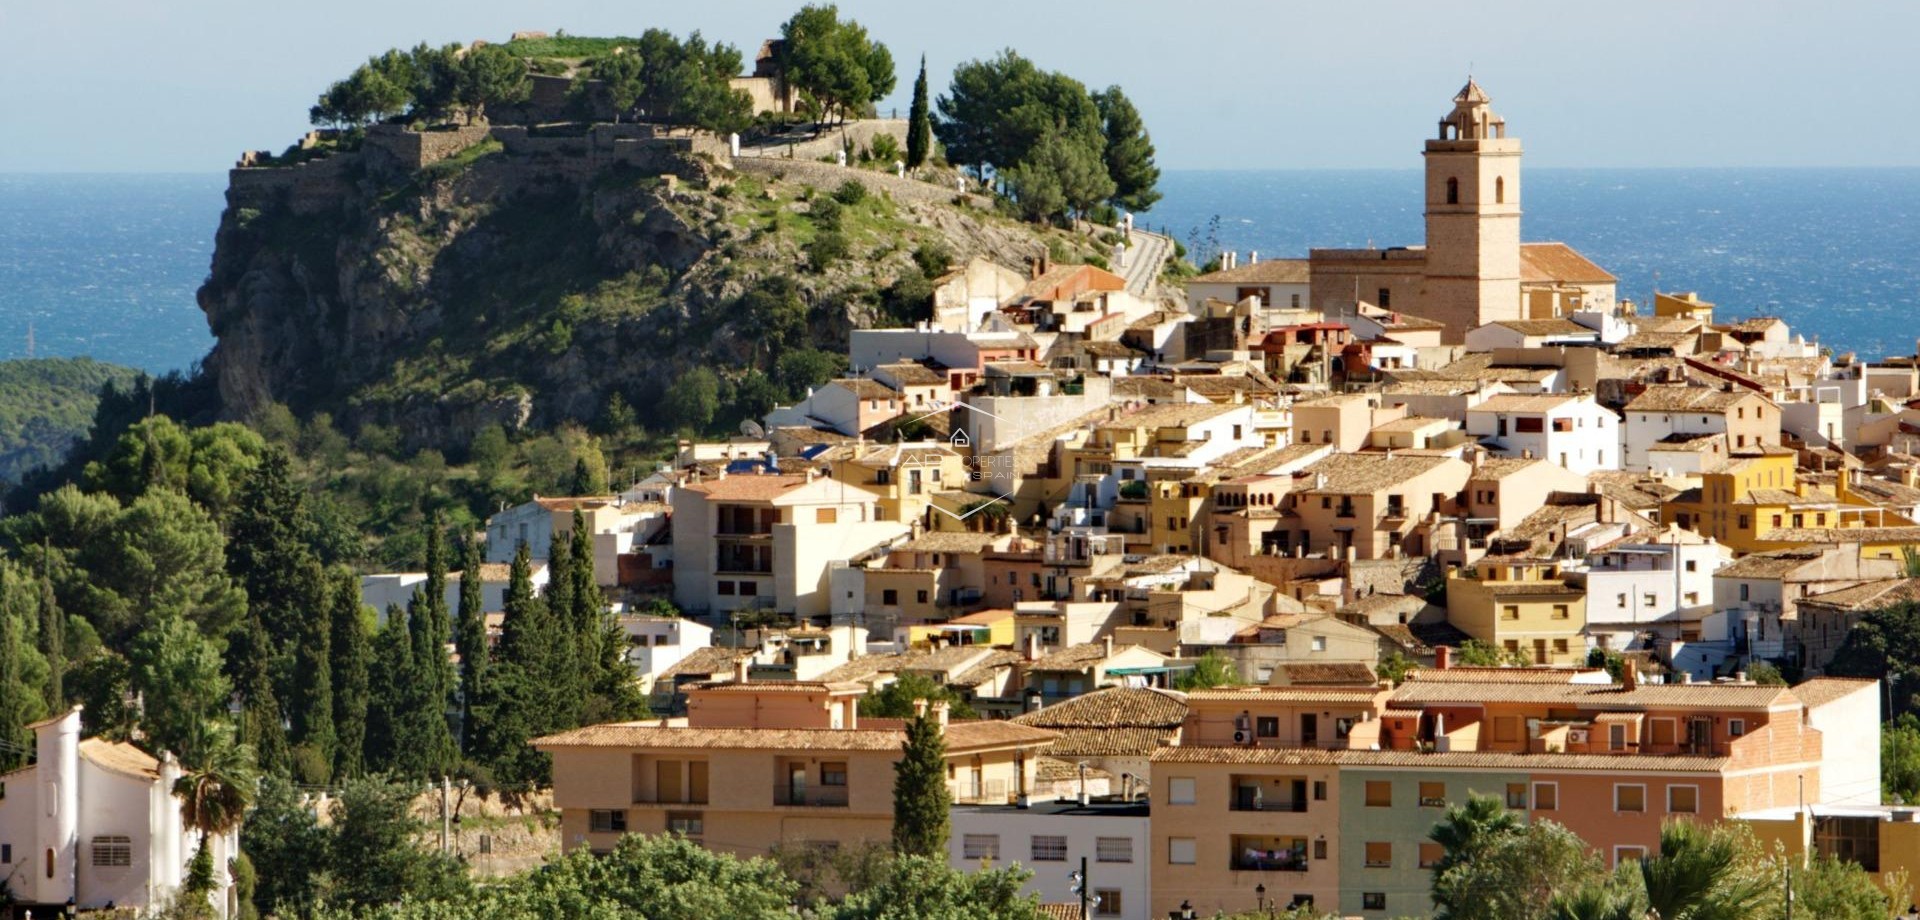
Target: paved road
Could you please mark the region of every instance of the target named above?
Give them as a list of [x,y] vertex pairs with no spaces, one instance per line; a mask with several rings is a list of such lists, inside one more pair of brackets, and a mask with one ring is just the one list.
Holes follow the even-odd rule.
[[1141,297],[1151,297],[1157,289],[1157,283],[1167,260],[1173,257],[1173,242],[1170,237],[1136,228],[1131,232],[1125,266],[1121,272],[1127,283],[1128,290]]

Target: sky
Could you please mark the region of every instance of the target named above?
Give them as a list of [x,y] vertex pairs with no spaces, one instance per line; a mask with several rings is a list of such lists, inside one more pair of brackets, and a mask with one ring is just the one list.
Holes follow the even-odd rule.
[[[1910,45],[1920,30],[1920,3],[1688,0],[1305,3],[1270,0],[975,0],[954,4],[907,0],[847,0],[839,5],[890,47],[901,69],[897,91],[879,107],[905,112],[916,63],[924,52],[936,93],[958,63],[1009,48],[1095,87],[1118,83],[1137,102],[1167,169],[1416,168],[1420,149],[1470,70],[1527,148],[1529,167],[1920,166],[1920,59]],[[306,129],[306,111],[319,91],[373,53],[398,45],[504,38],[516,29],[631,35],[650,27],[701,32],[752,53],[798,5],[797,0],[707,0],[671,3],[576,0],[325,0],[319,3],[248,0],[4,0],[0,16],[0,172],[213,172],[227,168],[245,148],[283,148]]]

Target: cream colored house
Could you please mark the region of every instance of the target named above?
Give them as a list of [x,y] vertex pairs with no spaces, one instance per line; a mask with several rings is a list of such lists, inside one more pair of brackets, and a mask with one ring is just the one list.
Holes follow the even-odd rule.
[[834,564],[877,557],[910,532],[907,523],[880,520],[880,495],[856,485],[808,473],[722,476],[688,485],[674,492],[674,599],[679,608],[696,613],[758,608],[807,617],[829,613],[827,574]]

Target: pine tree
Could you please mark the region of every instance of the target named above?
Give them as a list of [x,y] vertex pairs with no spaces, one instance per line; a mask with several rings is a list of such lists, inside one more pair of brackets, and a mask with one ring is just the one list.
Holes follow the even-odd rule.
[[229,641],[229,668],[244,709],[241,718],[241,741],[253,749],[259,769],[270,775],[287,775],[290,771],[290,758],[281,710],[272,683],[271,640],[259,615],[249,615],[245,625],[236,631]]
[[943,730],[937,720],[924,713],[908,721],[901,759],[895,766],[893,843],[896,854],[938,857],[944,854],[949,835],[950,796],[946,784],[946,744]]
[[543,784],[550,775],[550,759],[527,746],[530,739],[568,724],[561,717],[559,702],[566,691],[563,676],[566,666],[567,633],[555,624],[548,605],[533,594],[529,548],[522,542],[515,552],[505,604],[498,655],[490,661],[485,682],[475,704],[475,749],[492,770],[497,783]]
[[[337,761],[333,682],[332,629],[331,615],[333,606],[325,573],[317,563],[310,560],[300,574],[302,589],[308,599],[304,607],[310,612],[301,617],[293,649],[292,691],[287,706],[292,724],[291,739],[296,746],[295,769],[299,781],[323,784],[330,779]],[[346,590],[344,585],[333,590]]]
[[932,131],[928,98],[928,86],[925,54],[923,54],[918,75],[914,84],[909,116],[906,143],[906,167],[914,170],[926,162],[931,152]]
[[262,622],[276,650],[294,642],[306,597],[298,580],[304,563],[313,557],[302,538],[308,527],[302,495],[292,477],[290,461],[285,451],[276,447],[268,449],[245,481],[228,525],[227,570],[246,591],[249,608]]
[[463,751],[472,751],[476,740],[474,732],[475,706],[481,696],[487,673],[491,651],[488,647],[485,623],[481,550],[478,540],[468,540],[464,548],[455,641],[460,660],[461,739]]
[[350,570],[342,568],[335,573],[329,608],[331,682],[333,701],[333,728],[336,740],[333,775],[341,779],[358,777],[364,773],[367,723],[369,711],[369,668],[371,653],[362,613],[358,581]]

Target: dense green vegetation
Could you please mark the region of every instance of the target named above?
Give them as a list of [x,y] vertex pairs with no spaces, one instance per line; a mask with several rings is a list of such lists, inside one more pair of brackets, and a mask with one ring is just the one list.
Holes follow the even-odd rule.
[[[1524,821],[1493,796],[1470,795],[1467,802],[1451,807],[1429,836],[1443,851],[1432,869],[1432,899],[1438,920],[1636,920],[1656,916],[1670,920],[1781,920],[1789,916],[1870,920],[1884,920],[1908,903],[1906,879],[1893,878],[1891,897],[1858,864],[1819,858],[1803,869],[1784,854],[1768,852],[1741,821],[1727,821],[1712,825],[1674,819],[1663,825],[1657,850],[1638,862],[1626,861],[1611,873],[1580,838],[1554,821]],[[1789,879],[1795,895],[1791,907],[1785,896]]]
[[525,100],[531,91],[526,60],[494,44],[462,50],[457,44],[434,48],[423,43],[410,50],[392,49],[371,59],[322,93],[310,112],[311,123],[347,129],[405,114],[409,119],[440,122],[458,113],[469,120],[484,118],[489,105],[509,105]]
[[662,29],[648,29],[642,36],[596,54],[577,73],[573,90],[577,103],[590,111],[594,98],[604,100],[617,122],[629,117],[661,124],[694,127],[720,134],[744,129],[752,120],[752,105],[745,92],[732,88],[730,80],[741,72],[743,61],[738,48],[722,43],[708,44],[697,31],[681,41]]
[[29,470],[58,464],[72,445],[84,437],[96,409],[102,388],[110,384],[123,387],[130,385],[138,372],[83,357],[9,360],[0,363],[0,482],[18,482]]
[[861,115],[894,89],[897,79],[892,54],[884,44],[870,39],[864,27],[851,19],[841,20],[836,5],[807,5],[783,24],[777,61],[788,83],[800,91],[804,106],[819,120],[843,121],[848,114]]

